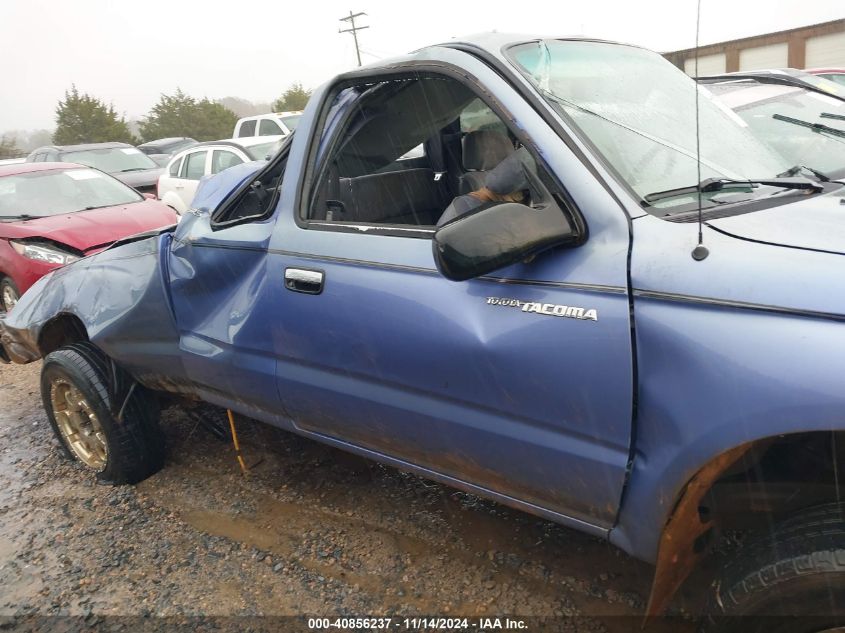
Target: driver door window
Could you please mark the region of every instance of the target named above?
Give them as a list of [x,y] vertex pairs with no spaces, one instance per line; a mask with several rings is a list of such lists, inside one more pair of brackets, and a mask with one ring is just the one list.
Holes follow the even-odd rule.
[[188,154],[185,159],[181,177],[184,179],[198,181],[205,173],[205,167],[207,155],[207,151],[199,151]]
[[283,132],[280,126],[274,121],[270,119],[260,119],[258,136],[267,136],[282,135]]
[[238,131],[237,137],[250,137],[255,135],[256,124],[256,120],[248,120],[242,122]]
[[168,171],[169,176],[174,178],[178,178],[183,160],[183,158],[181,158],[175,161],[174,161]]
[[[205,171],[208,153],[208,150],[201,150],[187,154],[181,161],[181,167],[178,167],[178,178],[173,179],[175,192],[179,197],[186,208],[190,206],[199,184],[199,180],[205,175]],[[170,173],[174,173],[172,169]]]
[[[511,201],[529,204],[532,200],[548,197],[535,173],[530,183],[524,178],[515,178],[513,188],[491,193],[486,187],[487,173],[506,161],[529,155],[519,145],[502,119],[467,87],[457,81],[440,77],[417,77],[412,79],[387,81],[345,90],[336,99],[322,145],[327,149],[317,166],[318,178],[303,220],[347,228],[374,226],[388,228],[414,227],[429,233],[440,223],[485,203]],[[517,173],[524,168],[536,171],[536,163],[531,159],[515,167]],[[341,127],[333,124],[339,119],[345,121]]]
[[212,154],[211,169],[210,174],[216,174],[224,170],[244,162],[243,159],[233,152],[228,150],[214,150]]

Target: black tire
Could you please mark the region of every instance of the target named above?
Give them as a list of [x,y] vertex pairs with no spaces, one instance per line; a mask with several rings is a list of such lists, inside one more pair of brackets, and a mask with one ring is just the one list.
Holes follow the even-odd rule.
[[0,280],[0,307],[3,310],[8,312],[13,306],[8,306],[5,299],[8,293],[12,293],[15,299],[15,303],[19,299],[20,293],[17,287],[9,277],[2,277]]
[[[99,482],[115,485],[136,483],[162,469],[165,453],[165,438],[158,425],[159,407],[154,395],[132,381],[126,373],[109,362],[105,355],[90,342],[69,345],[51,353],[44,359],[41,375],[41,392],[43,404],[51,425],[66,455],[97,475]],[[96,468],[87,464],[76,454],[59,428],[54,410],[50,392],[56,384],[70,384],[82,394],[86,403],[96,416],[106,447],[104,463]]]
[[812,633],[831,630],[845,625],[845,504],[828,504],[800,512],[777,526],[769,535],[741,548],[732,562],[725,566],[722,578],[715,586],[702,630],[708,633],[757,633]]

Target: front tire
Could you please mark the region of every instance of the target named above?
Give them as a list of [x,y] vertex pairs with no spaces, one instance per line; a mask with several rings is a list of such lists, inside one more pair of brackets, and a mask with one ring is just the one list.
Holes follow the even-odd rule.
[[2,277],[0,280],[0,307],[7,312],[11,310],[18,301],[20,297],[20,293],[12,280],[7,277]]
[[154,396],[137,384],[130,391],[131,380],[125,372],[111,365],[103,353],[92,344],[86,342],[67,346],[48,354],[44,361],[41,374],[41,391],[43,404],[51,425],[66,455],[77,461],[104,483],[115,484],[136,483],[152,475],[162,467],[164,458],[164,438],[158,425],[159,409]]
[[709,616],[703,630],[707,632],[780,633],[817,633],[835,630],[845,625],[845,504],[828,504],[803,511],[775,527],[769,535],[741,549],[732,563],[726,566],[722,580],[716,585],[709,611]]

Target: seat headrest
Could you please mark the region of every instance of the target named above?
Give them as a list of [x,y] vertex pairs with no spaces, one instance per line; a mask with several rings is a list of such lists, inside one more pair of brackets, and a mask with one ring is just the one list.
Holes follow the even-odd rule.
[[526,174],[530,172],[536,174],[536,162],[525,147],[521,148],[512,153],[504,160],[486,174],[485,181],[485,186],[494,193],[504,195],[529,188],[529,182]]
[[464,170],[483,171],[490,170],[501,162],[515,150],[513,144],[505,134],[491,130],[480,130],[467,133],[462,140],[463,164]]

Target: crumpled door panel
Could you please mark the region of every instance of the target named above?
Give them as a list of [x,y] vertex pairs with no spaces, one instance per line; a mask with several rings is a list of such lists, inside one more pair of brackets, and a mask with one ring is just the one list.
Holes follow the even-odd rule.
[[280,302],[285,300],[281,270],[268,270],[268,243],[275,224],[269,221],[248,223],[214,231],[207,215],[192,215],[184,218],[172,242],[169,258],[169,280],[179,335],[179,349],[187,377],[194,383],[203,398],[267,421],[277,423],[281,405],[276,386],[277,330],[280,324]]

